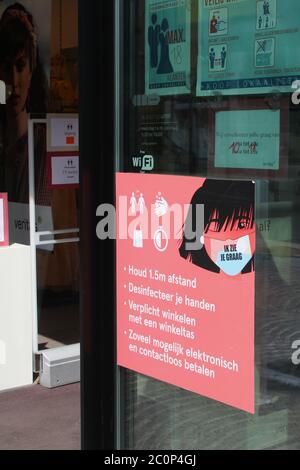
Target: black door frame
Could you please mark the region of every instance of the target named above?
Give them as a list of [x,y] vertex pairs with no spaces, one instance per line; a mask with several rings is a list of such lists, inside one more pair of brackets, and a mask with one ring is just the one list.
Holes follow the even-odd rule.
[[96,234],[96,226],[99,220],[96,215],[97,207],[102,203],[114,204],[115,191],[114,186],[115,167],[114,130],[114,112],[115,108],[114,91],[114,0],[79,0],[79,70],[80,92],[80,197],[81,303],[81,432],[82,449],[114,449],[116,445],[116,395],[115,318],[115,240],[98,241]]

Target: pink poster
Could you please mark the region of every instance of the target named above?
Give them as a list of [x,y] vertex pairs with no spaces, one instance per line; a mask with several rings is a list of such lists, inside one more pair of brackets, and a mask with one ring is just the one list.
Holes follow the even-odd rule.
[[7,193],[0,193],[0,247],[5,247],[9,245],[9,237],[8,218],[8,200]]
[[215,180],[192,177],[118,173],[116,179],[117,209],[117,361],[120,366],[199,394],[254,414],[254,255],[255,251],[254,182]]

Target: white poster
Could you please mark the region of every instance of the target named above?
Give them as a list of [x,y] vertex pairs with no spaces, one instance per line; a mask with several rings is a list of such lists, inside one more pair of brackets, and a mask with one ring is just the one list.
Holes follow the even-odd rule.
[[[29,206],[26,204],[9,202],[9,227],[11,243],[16,243],[26,245],[30,245],[30,231],[29,210]],[[36,206],[36,232],[53,231],[53,220],[51,207],[47,206]],[[47,251],[53,251],[53,244],[39,246],[39,249]],[[52,235],[49,239],[53,239]]]
[[53,115],[49,114],[47,122],[47,148],[48,152],[55,151],[78,151],[79,145],[79,124],[78,115],[69,115],[65,114],[61,115]]
[[60,186],[79,185],[79,156],[52,156],[51,161],[51,180],[52,186]]

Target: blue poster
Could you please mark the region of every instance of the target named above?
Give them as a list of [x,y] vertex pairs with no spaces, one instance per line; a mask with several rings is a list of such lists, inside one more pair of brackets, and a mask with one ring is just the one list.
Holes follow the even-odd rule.
[[150,94],[165,95],[190,93],[190,62],[191,28],[191,0],[145,0],[145,74],[146,94]]
[[268,170],[279,170],[280,148],[280,110],[237,110],[235,111],[221,111],[216,113],[215,132],[215,157],[214,164],[215,168],[255,169]]
[[199,0],[199,33],[198,38],[199,44],[198,67],[197,96],[252,94],[287,92],[292,92],[291,84],[300,77],[300,54],[299,50],[300,38],[299,18],[300,14],[300,0]]

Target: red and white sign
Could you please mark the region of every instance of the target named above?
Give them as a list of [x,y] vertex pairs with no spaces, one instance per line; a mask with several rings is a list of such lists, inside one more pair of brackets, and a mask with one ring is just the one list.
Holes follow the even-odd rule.
[[[117,214],[117,359],[118,365],[254,414],[254,284],[255,280],[254,265],[255,240],[254,199],[255,186],[253,182],[212,180],[202,178],[160,175],[120,174],[116,178]],[[195,222],[199,206],[199,222]],[[191,236],[191,219],[193,230]]]
[[7,193],[0,193],[0,246],[8,246],[9,244],[9,237],[8,218],[8,210]]
[[79,188],[79,152],[53,152],[48,154],[48,175],[49,187],[53,189],[56,188]]

